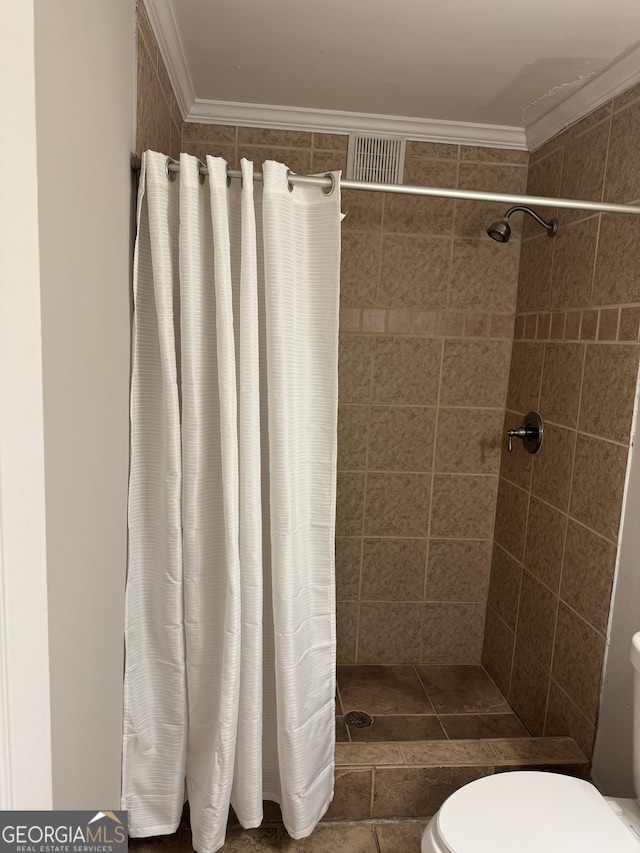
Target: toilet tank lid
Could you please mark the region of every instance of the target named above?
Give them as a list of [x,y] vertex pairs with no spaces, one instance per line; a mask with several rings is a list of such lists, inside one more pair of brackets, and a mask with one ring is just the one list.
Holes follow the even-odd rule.
[[638,632],[633,635],[631,644],[630,657],[631,662],[633,666],[636,671],[640,672],[640,632]]
[[640,853],[640,844],[625,825],[620,821],[594,786],[585,781],[558,774],[535,771],[512,771],[478,779],[455,792],[442,806],[436,818],[435,832],[445,849],[455,853],[577,853],[602,853],[609,850],[618,853]]

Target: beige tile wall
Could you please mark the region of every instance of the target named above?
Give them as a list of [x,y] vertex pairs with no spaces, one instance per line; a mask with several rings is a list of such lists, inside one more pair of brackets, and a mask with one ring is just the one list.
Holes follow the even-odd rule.
[[140,156],[144,150],[150,149],[165,153],[174,158],[179,157],[181,142],[181,132],[182,118],[163,60],[161,56],[142,0],[138,0],[137,8],[138,20],[137,126],[136,133],[136,153]]
[[[342,662],[477,662],[481,651],[496,496],[500,439],[510,358],[519,253],[518,239],[505,248],[491,243],[483,233],[490,221],[504,212],[489,206],[407,196],[344,192],[343,209],[349,213],[343,222],[339,440],[339,483],[337,561],[339,657]],[[527,159],[522,153],[424,143],[408,143],[405,177],[407,183],[524,191]]]
[[[640,217],[546,210],[560,219],[558,237],[551,239],[532,221],[525,224],[521,258],[514,345],[504,429],[518,425],[527,411],[538,408],[545,422],[546,436],[539,456],[525,455],[518,441],[510,456],[503,445],[483,661],[534,735],[571,735],[590,756],[597,722],[598,699],[639,359],[640,285]],[[637,137],[640,130],[640,90],[639,86],[595,112],[532,154],[527,190],[529,194],[636,203],[640,197],[640,173],[637,162]]]
[[[519,240],[501,248],[487,239],[483,230],[504,209],[485,205],[375,193],[343,192],[342,267],[337,541],[338,653],[340,662],[477,662],[481,655],[499,462],[516,296]],[[235,168],[244,156],[259,164],[269,158],[279,159],[299,173],[346,168],[347,136],[189,123],[183,125],[183,150],[204,159],[208,153],[225,157]],[[414,142],[408,144],[407,182],[524,192],[527,156],[517,152]]]

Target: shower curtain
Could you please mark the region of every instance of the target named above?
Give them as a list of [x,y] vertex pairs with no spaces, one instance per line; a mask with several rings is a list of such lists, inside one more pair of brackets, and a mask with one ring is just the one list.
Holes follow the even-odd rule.
[[338,181],[329,195],[317,187],[289,187],[286,166],[271,161],[263,165],[264,185],[254,184],[252,162],[242,161],[243,181],[227,180],[227,164],[220,158],[207,157],[208,179],[199,175],[197,158],[182,153],[178,178],[166,171],[167,157],[148,151],[142,161],[134,271],[135,303],[131,405],[130,550],[126,600],[126,654],[122,807],[128,810],[132,837],[174,833],[188,797],[194,846],[199,853],[212,853],[223,845],[230,802],[244,828],[261,824],[263,799],[280,802],[285,827],[295,839],[309,834],[332,800],[335,698],[335,601],[333,551],[335,508],[340,215]]

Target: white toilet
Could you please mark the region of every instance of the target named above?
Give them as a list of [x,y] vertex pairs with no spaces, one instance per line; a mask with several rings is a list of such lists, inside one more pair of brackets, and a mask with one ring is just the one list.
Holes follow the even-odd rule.
[[[604,798],[590,782],[559,774],[531,771],[514,771],[488,776],[467,784],[449,797],[429,823],[422,837],[421,853],[640,853],[640,806],[637,800]],[[640,793],[640,631],[632,638],[631,659],[634,670],[634,735],[633,754],[635,791]]]

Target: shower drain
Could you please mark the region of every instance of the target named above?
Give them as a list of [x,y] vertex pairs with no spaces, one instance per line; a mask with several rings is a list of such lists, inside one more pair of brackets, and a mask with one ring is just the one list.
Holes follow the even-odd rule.
[[344,718],[347,725],[358,728],[364,728],[372,725],[373,721],[372,717],[364,711],[355,710],[346,713]]

